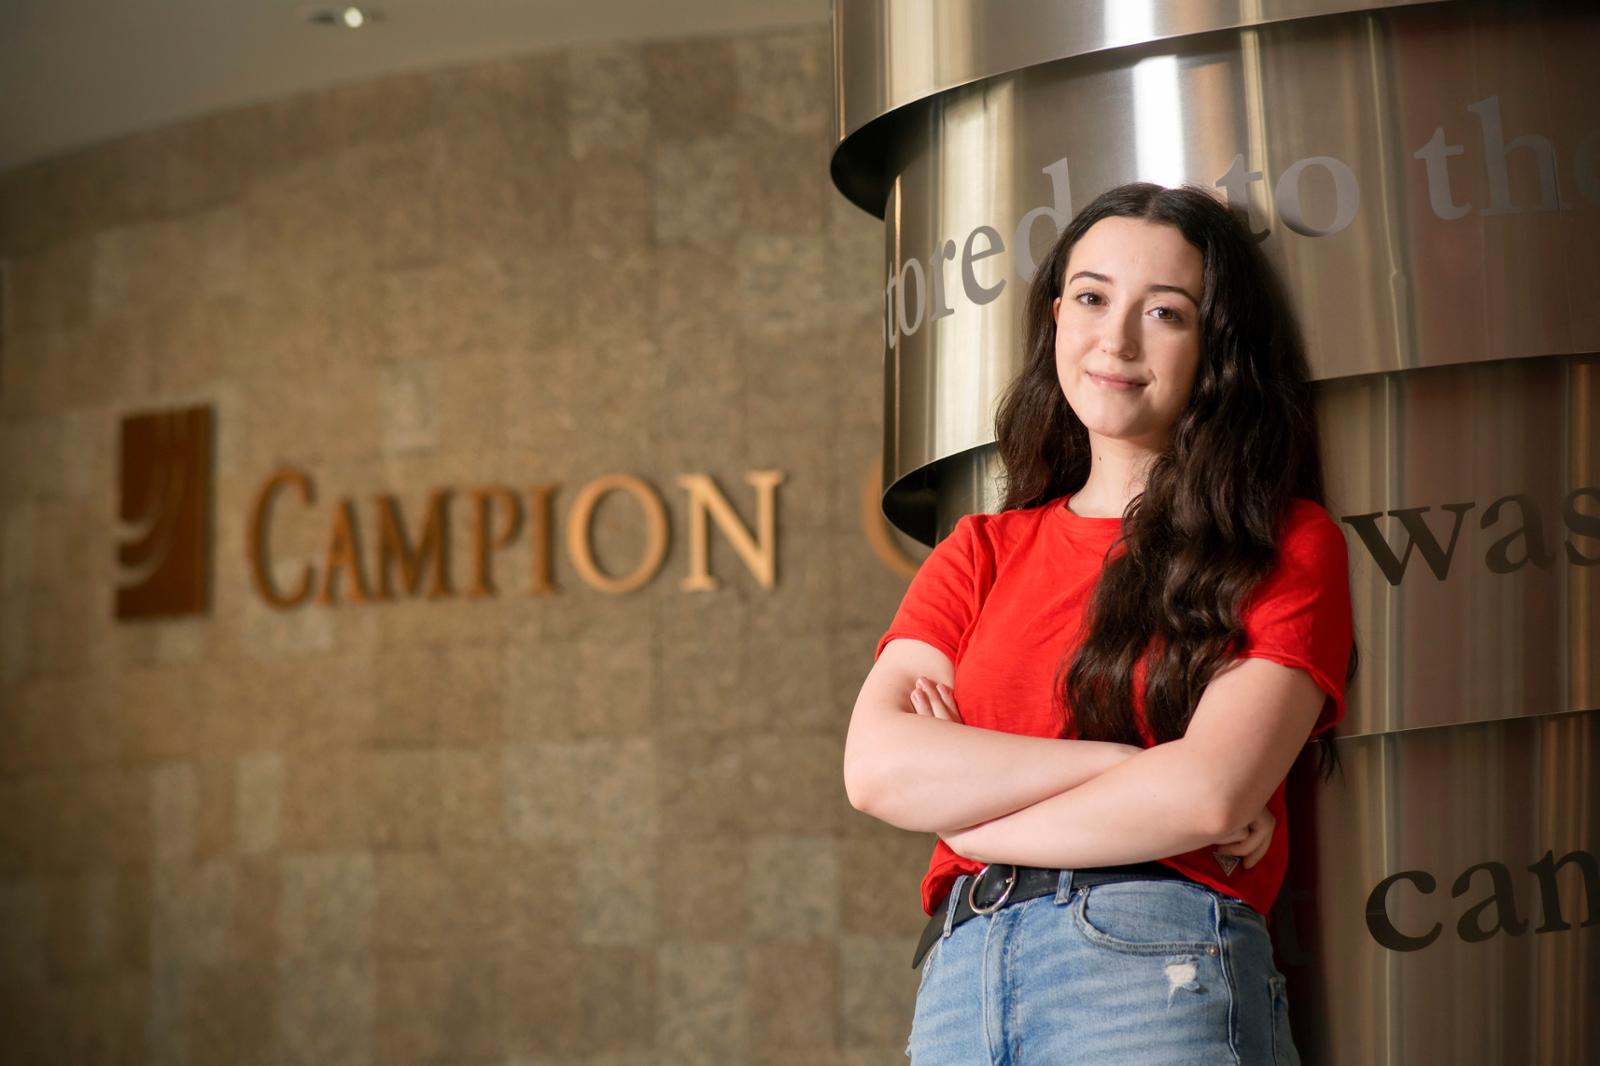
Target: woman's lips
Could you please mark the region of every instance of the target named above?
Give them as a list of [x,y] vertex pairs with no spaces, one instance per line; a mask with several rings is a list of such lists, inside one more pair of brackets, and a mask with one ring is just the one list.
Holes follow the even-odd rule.
[[1086,372],[1093,381],[1103,387],[1115,391],[1130,391],[1143,387],[1143,383],[1120,380],[1115,378],[1101,376],[1092,372]]

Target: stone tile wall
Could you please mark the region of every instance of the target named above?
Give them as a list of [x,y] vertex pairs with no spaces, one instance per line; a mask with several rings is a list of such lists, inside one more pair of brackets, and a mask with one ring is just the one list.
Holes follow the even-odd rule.
[[[155,130],[0,176],[0,1040],[0,1062],[119,1064],[856,1064],[901,1062],[917,974],[907,964],[921,918],[916,889],[932,840],[884,827],[848,807],[840,779],[843,733],[855,692],[905,583],[870,551],[859,520],[860,483],[880,449],[879,224],[828,185],[830,41],[817,30],[561,52],[342,87]],[[650,481],[668,502],[674,536],[661,575],[626,596],[588,589],[558,549],[555,597],[530,597],[527,552],[497,561],[500,596],[270,609],[252,590],[245,553],[249,507],[270,472],[290,464],[315,479],[318,503],[273,528],[280,578],[320,558],[334,501],[394,493],[414,518],[433,489],[555,484],[558,514],[593,476],[622,470]],[[192,405],[216,409],[213,606],[203,618],[115,623],[116,429],[127,413]],[[674,477],[708,472],[749,517],[744,470],[780,468],[778,587],[762,590],[723,540],[712,543],[715,592],[684,592],[686,508]],[[605,504],[594,539],[601,561],[631,566],[643,531],[627,506]],[[456,507],[451,535],[471,537],[469,509]]]

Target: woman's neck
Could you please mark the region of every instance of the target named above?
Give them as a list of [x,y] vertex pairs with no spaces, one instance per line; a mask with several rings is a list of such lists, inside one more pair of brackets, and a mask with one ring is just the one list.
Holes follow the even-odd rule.
[[1092,440],[1092,467],[1085,483],[1072,497],[1068,509],[1083,517],[1121,517],[1129,503],[1143,491],[1149,467],[1156,457],[1154,453],[1116,441]]

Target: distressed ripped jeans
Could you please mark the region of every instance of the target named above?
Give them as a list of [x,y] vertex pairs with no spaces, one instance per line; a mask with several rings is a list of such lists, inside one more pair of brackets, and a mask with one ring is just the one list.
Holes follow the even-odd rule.
[[[1249,905],[1194,883],[1171,880],[1133,881],[1073,888],[1065,870],[1057,893],[1015,903],[951,929],[949,924],[923,960],[907,1053],[914,1066],[1067,1066],[1071,1064],[1171,1066],[1300,1066],[1289,1029],[1285,980],[1275,966],[1265,921]],[[971,878],[963,874],[951,892],[966,892]]]

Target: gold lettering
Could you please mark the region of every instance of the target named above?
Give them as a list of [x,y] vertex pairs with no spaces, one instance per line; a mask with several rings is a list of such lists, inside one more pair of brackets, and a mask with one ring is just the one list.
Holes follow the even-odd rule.
[[263,486],[252,506],[249,540],[247,547],[252,579],[257,595],[271,606],[280,609],[297,606],[304,602],[315,580],[313,568],[302,569],[297,589],[291,594],[285,595],[278,591],[272,580],[268,543],[269,522],[272,503],[279,489],[292,485],[299,487],[302,502],[315,503],[314,486],[306,475],[297,470],[286,468],[273,474]]
[[[627,592],[642,586],[659,570],[666,556],[668,543],[668,523],[666,509],[660,498],[648,484],[633,475],[618,473],[601,476],[583,487],[566,522],[568,551],[579,574],[592,587],[611,593]],[[593,556],[590,538],[592,514],[604,494],[615,490],[625,491],[639,500],[646,522],[646,546],[643,559],[633,572],[621,578],[612,578],[601,571]]]
[[[397,595],[438,599],[455,595],[450,578],[450,489],[436,490],[428,496],[421,528],[414,542],[397,497],[387,492],[377,495],[377,593],[367,575],[355,503],[340,499],[328,531],[323,566],[305,565],[293,590],[285,593],[274,585],[269,534],[277,495],[293,486],[305,504],[316,503],[315,485],[304,472],[287,467],[274,472],[252,501],[246,553],[255,594],[272,607],[286,609],[312,601],[324,605],[394,600]],[[583,485],[566,520],[566,547],[582,580],[595,589],[613,594],[633,591],[654,578],[665,563],[671,536],[666,504],[653,486],[633,475],[612,472]],[[679,584],[682,590],[705,591],[721,587],[709,564],[711,525],[713,521],[762,589],[775,587],[777,575],[776,489],[786,478],[779,470],[755,470],[742,475],[755,492],[755,519],[748,527],[711,476],[691,473],[675,479],[688,495],[689,571]],[[528,486],[527,510],[514,490],[496,485],[473,490],[473,574],[468,594],[474,598],[491,598],[499,594],[492,575],[494,557],[528,530],[531,553],[530,596],[548,596],[558,592],[553,575],[556,483]],[[605,495],[619,490],[635,498],[645,518],[644,555],[631,572],[614,577],[600,569],[592,541],[594,515]],[[918,565],[900,551],[878,509],[875,469],[862,496],[862,524],[875,551],[890,568],[909,577]]]
[[908,579],[916,573],[919,563],[901,551],[894,538],[893,532],[883,513],[881,501],[882,495],[882,466],[880,461],[873,460],[863,481],[860,499],[861,526],[872,550],[890,570]]
[[[473,598],[493,597],[495,590],[490,572],[493,552],[510,544],[520,530],[522,514],[519,498],[511,490],[501,487],[492,487],[474,491],[474,578],[469,593]],[[506,529],[489,544],[489,534],[493,527],[492,514],[495,501],[504,502],[509,518]]]
[[333,593],[342,573],[349,572],[353,586],[348,603],[364,603],[371,597],[362,568],[354,514],[350,499],[341,499],[331,529],[325,564],[325,580],[316,601],[320,604],[332,604],[337,602]]
[[532,575],[530,594],[535,596],[550,595],[556,592],[552,576],[552,512],[551,499],[557,486],[548,484],[532,486],[529,490],[532,507],[532,515],[529,522],[532,542]]
[[379,512],[379,571],[380,599],[392,599],[391,572],[396,560],[400,565],[404,590],[411,596],[417,596],[424,566],[431,563],[433,581],[426,596],[431,600],[453,595],[447,567],[449,535],[448,503],[450,490],[439,490],[430,494],[426,507],[426,517],[420,544],[414,550],[406,533],[398,502],[393,494],[381,494],[376,498]]
[[775,583],[776,528],[775,523],[775,489],[784,479],[784,474],[776,470],[747,471],[744,479],[757,490],[757,536],[753,537],[710,477],[706,475],[681,475],[675,481],[689,491],[689,518],[690,572],[679,584],[685,590],[711,590],[719,587],[719,582],[709,573],[707,512],[713,518],[761,587],[771,589]]

